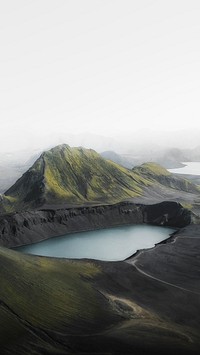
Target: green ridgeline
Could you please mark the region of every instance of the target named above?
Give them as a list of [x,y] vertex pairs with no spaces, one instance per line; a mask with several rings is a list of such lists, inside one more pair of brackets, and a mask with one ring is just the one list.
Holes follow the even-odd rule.
[[133,171],[141,176],[146,180],[149,182],[153,182],[155,185],[156,183],[166,187],[175,189],[180,191],[195,193],[199,193],[200,190],[199,187],[188,180],[177,176],[172,174],[169,172],[163,167],[156,163],[152,162],[148,163],[145,163],[140,166],[133,168]]
[[124,168],[110,161],[105,160],[97,153],[93,150],[80,148],[71,148],[67,145],[61,145],[43,153],[37,161],[33,165],[5,194],[3,198],[4,206],[7,211],[26,208],[32,208],[40,206],[44,204],[57,204],[62,203],[81,204],[89,202],[100,203],[115,203],[131,197],[140,196],[142,193],[142,187],[151,183],[129,170]]
[[181,190],[188,192],[199,192],[198,188],[187,180],[176,178],[165,169],[159,165],[154,163],[147,163],[129,170],[109,160],[103,159],[95,150],[80,148],[71,148],[65,144],[56,147],[42,154],[29,170],[2,196],[0,207],[1,212],[10,212],[18,210],[37,208],[45,205],[76,204],[92,203],[94,204],[115,203],[135,197],[142,196],[147,186],[150,190],[152,186],[160,184],[166,187]]

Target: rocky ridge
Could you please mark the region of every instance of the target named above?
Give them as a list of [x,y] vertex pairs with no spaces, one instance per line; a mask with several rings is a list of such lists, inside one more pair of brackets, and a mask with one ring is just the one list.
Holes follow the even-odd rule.
[[106,228],[120,225],[131,224],[142,224],[144,223],[157,225],[177,227],[182,227],[188,225],[191,221],[191,211],[183,208],[180,203],[172,202],[163,202],[158,204],[150,205],[135,204],[128,202],[118,203],[120,204],[85,207],[80,207],[54,210],[48,209],[33,211],[26,211],[19,213],[6,214],[0,216],[0,245],[8,247],[15,247],[21,245],[29,244],[53,237],[69,233]]

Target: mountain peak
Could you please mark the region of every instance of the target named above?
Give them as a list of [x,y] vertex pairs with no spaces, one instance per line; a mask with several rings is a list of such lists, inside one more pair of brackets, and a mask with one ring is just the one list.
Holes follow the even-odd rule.
[[118,202],[125,199],[139,195],[142,191],[138,183],[133,179],[132,172],[114,163],[108,161],[103,158],[94,150],[80,147],[71,147],[66,144],[62,144],[42,153],[33,165],[5,194],[6,198],[19,208],[35,208],[44,205],[69,204],[100,203],[109,203]]
[[62,144],[51,149],[43,153],[36,161],[33,165],[3,196],[0,208],[6,212],[24,209],[31,209],[40,208],[43,206],[60,206],[73,205],[114,203],[133,198],[151,194],[150,190],[156,188],[157,193],[162,195],[166,188],[168,197],[172,188],[174,197],[174,190],[179,190],[187,192],[197,192],[199,188],[188,181],[174,176],[161,166],[155,163],[145,163],[130,170],[104,158],[94,150],[80,147],[71,147],[66,144]]

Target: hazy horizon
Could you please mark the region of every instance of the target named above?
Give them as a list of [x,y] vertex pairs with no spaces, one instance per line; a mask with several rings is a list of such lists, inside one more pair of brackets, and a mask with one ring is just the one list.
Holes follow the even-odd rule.
[[1,56],[0,79],[1,100],[0,105],[1,129],[0,152],[32,151],[63,143],[79,145],[89,145],[91,140],[91,148],[95,148],[95,135],[105,137],[105,149],[102,142],[102,151],[108,149],[110,139],[110,148],[118,152],[133,148],[142,144],[186,148],[197,146],[200,132],[200,107],[199,103],[200,91],[200,70],[199,66],[200,52],[200,30],[199,15],[200,5],[199,1],[161,1],[152,0],[132,1],[111,0],[103,1],[92,0],[56,1],[51,0],[19,1],[10,0],[1,4],[0,18],[1,22],[0,31]]

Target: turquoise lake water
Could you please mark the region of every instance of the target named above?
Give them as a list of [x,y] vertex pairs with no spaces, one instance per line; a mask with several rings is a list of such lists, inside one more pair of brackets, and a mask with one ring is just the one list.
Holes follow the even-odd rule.
[[74,258],[85,258],[112,261],[123,260],[135,253],[138,249],[151,248],[156,244],[168,238],[170,234],[174,232],[175,230],[171,228],[143,225],[134,225],[130,226],[124,226],[113,228],[70,234],[60,237],[56,237],[37,243],[17,248],[16,249],[22,252],[31,254],[55,257]]

